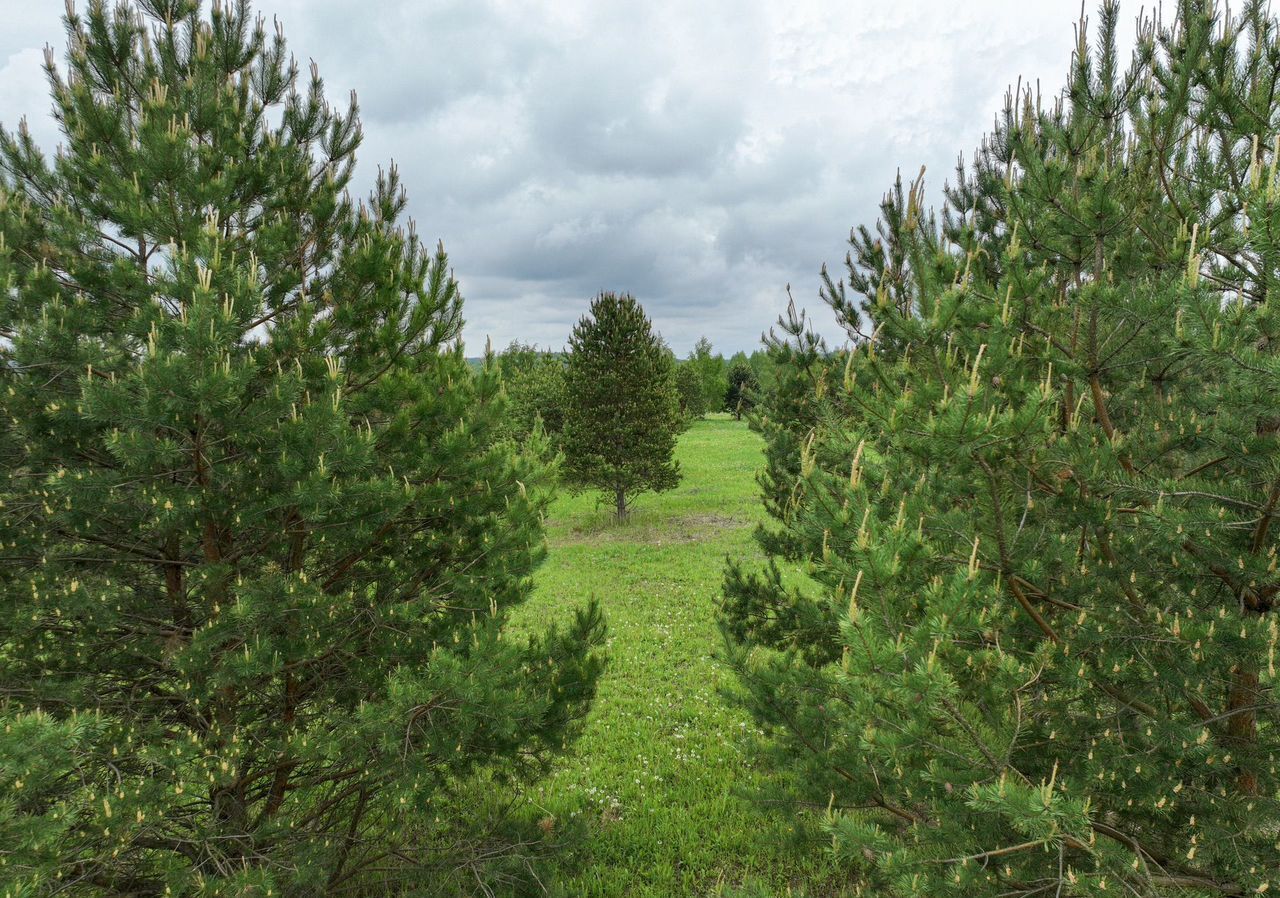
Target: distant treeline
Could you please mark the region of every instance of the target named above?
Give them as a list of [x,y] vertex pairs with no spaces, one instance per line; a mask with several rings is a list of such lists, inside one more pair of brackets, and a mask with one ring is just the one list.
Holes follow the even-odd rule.
[[[673,364],[681,414],[686,422],[705,417],[708,413],[730,412],[740,419],[755,406],[761,393],[772,388],[778,380],[775,362],[767,350],[759,349],[749,354],[740,351],[727,358],[714,351],[711,342],[704,337],[698,340],[693,350],[683,359],[664,346],[664,350]],[[531,432],[535,418],[540,418],[547,433],[554,434],[558,430],[564,399],[560,383],[569,353],[513,340],[506,348],[494,355],[492,361],[502,376],[510,403],[510,426],[515,435],[522,437]],[[487,363],[486,357],[471,357],[466,360],[473,371],[480,371]]]

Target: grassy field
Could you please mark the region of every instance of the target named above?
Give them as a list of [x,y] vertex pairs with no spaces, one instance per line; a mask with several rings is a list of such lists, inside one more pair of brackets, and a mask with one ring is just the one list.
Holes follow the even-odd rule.
[[609,624],[609,665],[584,734],[572,754],[536,789],[535,800],[554,821],[585,823],[589,833],[582,849],[562,858],[558,872],[565,894],[576,896],[686,896],[715,894],[752,878],[780,887],[803,886],[812,894],[834,894],[814,832],[799,833],[787,814],[766,814],[751,797],[764,774],[754,768],[740,745],[750,723],[718,693],[730,675],[715,658],[721,640],[714,619],[725,559],[760,557],[750,533],[761,515],[754,475],[762,463],[761,444],[745,425],[726,416],[697,422],[680,440],[677,453],[684,477],[676,491],[641,497],[629,522],[617,526],[593,495],[559,497],[548,522],[550,557],[539,573],[536,594],[520,611],[524,621],[558,620],[593,596],[603,604]]

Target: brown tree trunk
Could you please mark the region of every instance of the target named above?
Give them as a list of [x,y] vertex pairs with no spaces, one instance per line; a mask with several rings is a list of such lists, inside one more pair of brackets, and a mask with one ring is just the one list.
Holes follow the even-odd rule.
[[[1243,748],[1253,745],[1257,738],[1257,707],[1260,697],[1258,672],[1250,665],[1240,665],[1232,671],[1228,699],[1228,717],[1227,734],[1231,742]],[[1259,787],[1257,773],[1245,766],[1237,771],[1236,782],[1239,793],[1248,796],[1258,795]]]

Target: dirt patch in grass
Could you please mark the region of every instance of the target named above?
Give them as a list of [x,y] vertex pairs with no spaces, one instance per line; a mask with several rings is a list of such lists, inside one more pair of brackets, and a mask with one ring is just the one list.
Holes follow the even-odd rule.
[[714,538],[727,530],[748,527],[752,522],[749,517],[706,512],[674,517],[648,518],[639,510],[626,522],[618,524],[605,512],[585,520],[580,519],[567,531],[554,532],[554,521],[549,541],[549,547],[624,542],[658,546],[666,544],[697,543]]

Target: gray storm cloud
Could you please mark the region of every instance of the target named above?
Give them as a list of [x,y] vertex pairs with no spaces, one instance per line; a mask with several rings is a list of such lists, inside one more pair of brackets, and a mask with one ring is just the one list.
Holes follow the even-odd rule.
[[[358,184],[370,184],[376,167],[394,160],[403,176],[420,234],[443,239],[465,293],[468,348],[518,339],[559,348],[592,295],[604,288],[636,294],[674,349],[683,354],[704,334],[723,352],[752,349],[786,304],[786,284],[833,343],[844,339],[815,297],[820,266],[840,267],[850,227],[871,221],[897,169],[913,173],[924,163],[935,201],[958,156],[976,147],[1012,81],[1040,78],[1047,92],[1057,89],[1065,73],[1079,6],[1070,0],[976,0],[959,10],[944,0],[834,2],[830,0],[624,3],[554,0],[519,2],[464,0],[258,0],[257,11],[280,20],[299,60],[315,59],[334,99],[356,89],[366,130]],[[0,0],[0,122],[11,128],[23,114],[46,148],[57,143],[41,67],[42,45],[62,46],[61,0]]]

